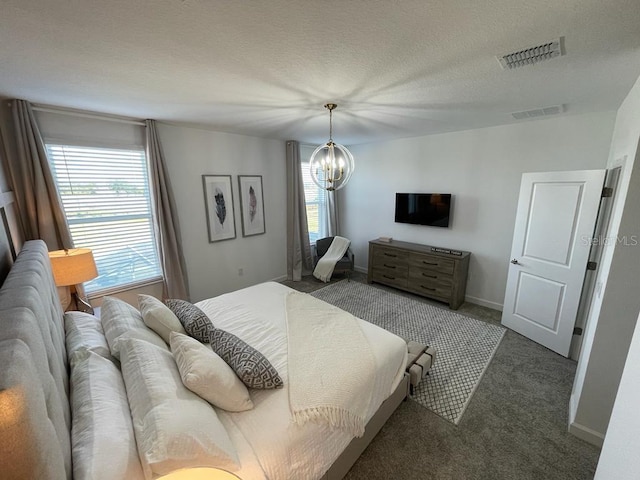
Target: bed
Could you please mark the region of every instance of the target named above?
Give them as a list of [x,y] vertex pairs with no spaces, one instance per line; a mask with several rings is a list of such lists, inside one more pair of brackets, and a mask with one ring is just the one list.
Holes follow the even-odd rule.
[[[375,391],[366,413],[366,427],[361,438],[318,422],[292,423],[289,405],[288,351],[284,299],[292,290],[277,283],[269,282],[200,302],[196,305],[215,320],[215,326],[232,333],[264,354],[282,377],[284,388],[265,390],[250,390],[254,408],[240,412],[229,412],[211,406],[231,441],[240,463],[233,473],[243,480],[282,479],[341,479],[391,414],[407,395],[408,378],[404,372],[407,358],[406,345],[401,339],[362,320],[362,330],[371,345],[377,368],[374,375]],[[76,452],[72,452],[80,443],[71,436],[74,420],[84,414],[75,412],[78,401],[71,401],[69,369],[70,364],[65,343],[64,316],[53,280],[45,244],[39,240],[25,243],[0,291],[0,436],[0,470],[4,479],[34,478],[59,479],[79,477]],[[113,462],[108,451],[100,450],[101,462]],[[80,449],[87,452],[91,442],[81,442]],[[71,363],[84,364],[76,352]],[[109,361],[109,372],[120,372]],[[157,474],[144,471],[148,478],[158,478]]]

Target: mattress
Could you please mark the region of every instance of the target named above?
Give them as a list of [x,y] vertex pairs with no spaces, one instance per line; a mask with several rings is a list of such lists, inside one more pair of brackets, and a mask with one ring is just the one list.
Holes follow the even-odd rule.
[[[316,479],[321,477],[352,440],[352,436],[340,430],[332,430],[326,425],[311,423],[300,425],[293,423],[289,406],[287,359],[287,330],[285,310],[285,297],[292,289],[274,282],[268,282],[199,302],[195,304],[204,311],[216,326],[234,334],[264,354],[279,373],[284,382],[284,388],[277,390],[251,390],[251,397],[255,406],[252,410],[236,413],[226,412],[217,408],[219,417],[225,426],[239,454],[242,466],[237,473],[241,478],[263,480]],[[367,419],[371,418],[381,404],[394,390],[402,379],[406,364],[407,348],[404,340],[370,323],[360,320],[360,325],[371,346],[376,365],[375,383]]]

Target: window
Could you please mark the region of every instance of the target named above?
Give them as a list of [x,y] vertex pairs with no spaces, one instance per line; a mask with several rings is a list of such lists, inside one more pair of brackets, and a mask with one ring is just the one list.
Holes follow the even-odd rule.
[[144,150],[140,148],[105,148],[47,143],[46,147],[50,164],[64,208],[74,244],[78,247],[92,248],[100,277],[84,284],[88,294],[128,285],[155,280],[162,277],[154,235],[154,224],[150,196],[147,164]]
[[319,187],[313,182],[310,171],[310,158],[316,147],[300,145],[300,154],[302,175],[305,194],[307,218],[310,244],[313,244],[320,238],[326,237],[327,223],[326,215],[327,209],[327,195],[325,190]]

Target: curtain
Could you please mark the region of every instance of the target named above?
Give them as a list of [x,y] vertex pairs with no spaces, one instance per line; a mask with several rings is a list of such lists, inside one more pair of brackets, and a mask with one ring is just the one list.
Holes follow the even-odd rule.
[[189,291],[185,259],[182,251],[180,229],[171,187],[165,164],[164,156],[154,120],[146,120],[146,152],[150,167],[150,177],[156,220],[156,234],[159,246],[159,254],[162,267],[164,280],[163,285],[163,297],[189,300]]
[[300,159],[300,146],[298,141],[286,141],[287,207],[287,279],[299,282],[304,274],[310,274],[312,263],[306,212],[305,196]]
[[20,220],[26,240],[41,239],[45,241],[49,250],[73,249],[73,243],[62,205],[48,161],[45,146],[30,104],[23,100],[12,100],[13,120],[16,140],[17,156],[7,157],[6,164],[13,188]]
[[325,203],[326,207],[326,237],[339,235],[338,223],[338,197],[336,191],[326,191],[327,198]]

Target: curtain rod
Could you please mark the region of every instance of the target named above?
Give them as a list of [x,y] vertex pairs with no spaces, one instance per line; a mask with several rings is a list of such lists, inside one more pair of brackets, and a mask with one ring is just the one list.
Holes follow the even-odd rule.
[[52,113],[73,116],[84,118],[89,118],[101,120],[134,125],[145,126],[145,123],[141,121],[104,115],[103,114],[83,112],[75,110],[55,107],[50,107],[37,105],[33,105],[33,110],[45,113]]
[[[47,113],[51,113],[72,116],[83,118],[89,118],[120,123],[142,126],[146,125],[144,121],[137,120],[97,113],[64,108],[37,104],[32,104],[32,110]],[[7,102],[10,107],[12,102]]]

